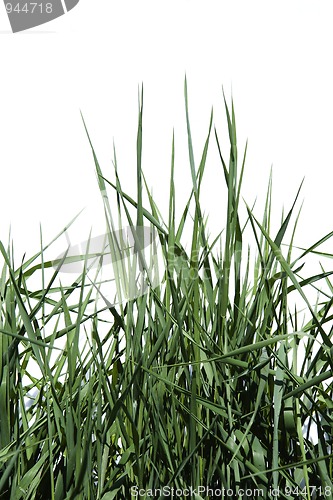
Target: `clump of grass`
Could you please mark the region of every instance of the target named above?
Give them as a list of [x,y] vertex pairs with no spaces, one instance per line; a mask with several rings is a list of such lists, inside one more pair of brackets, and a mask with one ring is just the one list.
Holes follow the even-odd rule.
[[[115,181],[105,178],[91,144],[99,186],[104,201],[109,252],[118,252],[112,236],[115,226],[109,200],[114,195],[118,209],[118,225],[138,228],[149,225],[156,232],[164,266],[161,280],[153,285],[140,234],[135,232],[136,270],[148,285],[145,292],[117,304],[107,301],[99,310],[93,294],[100,289],[99,272],[102,266],[97,266],[95,282],[88,279],[89,253],[82,255],[83,271],[65,286],[59,279],[62,264],[69,262],[66,252],[56,265],[46,258],[41,234],[41,251],[16,268],[11,247],[0,246],[3,262],[0,284],[0,499],[135,499],[140,488],[143,498],[166,498],[172,487],[180,492],[192,487],[198,499],[233,495],[237,498],[269,498],[279,489],[280,498],[332,498],[332,295],[331,270],[301,278],[302,262],[332,236],[332,232],[295,257],[294,238],[298,216],[294,217],[297,196],[276,234],[271,234],[271,186],[269,182],[264,212],[260,220],[247,204],[245,218],[240,219],[241,191],[246,151],[239,162],[234,109],[224,101],[230,142],[229,160],[225,158],[211,117],[200,161],[194,158],[185,81],[185,103],[192,191],[180,218],[176,221],[175,149],[172,141],[168,220],[164,222],[142,172],[142,139],[143,95],[140,101],[137,140],[137,196],[135,200],[122,190],[116,155],[114,159]],[[228,200],[223,233],[210,240],[200,200],[202,181],[212,140],[218,149]],[[127,264],[115,267],[117,286],[121,289],[133,275]],[[297,294],[306,305],[306,319],[301,321],[297,309],[290,309],[290,296]],[[189,252],[184,243],[184,227],[190,223],[193,232]],[[306,291],[314,287],[321,290],[317,304],[311,304]],[[31,278],[38,276],[40,286],[31,290]],[[254,240],[250,253],[244,241]],[[291,241],[284,241],[291,225]],[[94,312],[87,312],[90,304],[95,304]],[[238,489],[249,490],[242,495]]]

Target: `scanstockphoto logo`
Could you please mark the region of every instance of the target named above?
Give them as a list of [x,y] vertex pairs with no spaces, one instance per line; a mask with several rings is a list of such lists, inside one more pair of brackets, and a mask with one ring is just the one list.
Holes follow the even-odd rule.
[[49,22],[65,14],[74,8],[79,2],[79,0],[40,0],[37,2],[27,2],[23,0],[17,0],[9,1],[3,0],[13,33],[23,31]]
[[53,268],[62,273],[78,275],[84,274],[96,290],[96,300],[101,299],[108,307],[134,299],[147,293],[149,289],[154,289],[161,283],[163,274],[162,252],[156,230],[152,227],[146,226],[128,226],[120,229],[109,231],[105,234],[90,238],[78,244],[72,244],[67,236],[68,246],[53,262]]

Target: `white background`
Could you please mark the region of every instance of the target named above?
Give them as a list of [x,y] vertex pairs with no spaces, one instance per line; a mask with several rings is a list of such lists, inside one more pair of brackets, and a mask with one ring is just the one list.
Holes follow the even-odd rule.
[[[279,220],[283,206],[288,209],[304,176],[306,180],[299,200],[305,200],[296,243],[306,246],[333,229],[331,212],[333,79],[332,68],[333,33],[332,26],[333,10],[331,1],[200,1],[187,0],[147,1],[82,0],[67,15],[38,28],[18,34],[11,34],[5,8],[0,4],[0,47],[1,67],[0,90],[0,159],[1,177],[0,210],[1,217],[0,238],[7,244],[9,223],[19,259],[26,250],[28,256],[39,250],[39,222],[43,226],[44,241],[49,241],[85,206],[86,212],[73,238],[85,240],[93,223],[95,234],[100,234],[104,224],[93,161],[80,116],[82,110],[105,176],[112,178],[113,139],[116,147],[120,174],[124,187],[135,197],[135,153],[139,84],[144,83],[144,168],[148,182],[166,218],[172,131],[174,126],[176,141],[176,186],[180,208],[190,191],[189,167],[186,154],[186,135],[183,90],[185,72],[188,80],[190,113],[196,159],[198,163],[208,128],[210,109],[214,106],[214,121],[222,138],[226,138],[226,124],[223,106],[222,85],[229,103],[232,93],[235,105],[240,156],[248,137],[249,145],[243,195],[251,205],[256,196],[263,203],[270,169],[273,164],[274,212]],[[224,225],[223,200],[226,194],[222,170],[213,153],[216,149],[213,139],[203,198],[212,233],[216,234]],[[230,150],[225,140],[222,146],[226,158]]]

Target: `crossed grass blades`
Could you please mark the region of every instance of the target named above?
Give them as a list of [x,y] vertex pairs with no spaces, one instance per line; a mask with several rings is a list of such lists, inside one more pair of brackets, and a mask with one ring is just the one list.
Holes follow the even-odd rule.
[[[137,141],[137,200],[122,191],[115,154],[114,159],[115,182],[103,176],[94,149],[91,145],[100,190],[104,200],[107,231],[113,226],[108,198],[114,195],[118,208],[119,227],[151,225],[157,232],[163,253],[165,273],[159,286],[132,300],[87,312],[88,305],[94,304],[96,285],[87,279],[87,259],[82,273],[66,286],[61,284],[59,273],[45,257],[49,245],[44,246],[41,231],[41,250],[31,258],[15,266],[12,245],[0,246],[3,261],[0,282],[1,305],[0,326],[0,499],[126,499],[134,497],[132,485],[147,490],[168,486],[181,489],[203,485],[213,488],[246,488],[263,490],[256,498],[269,499],[270,489],[280,487],[280,498],[333,498],[332,491],[332,271],[322,270],[318,275],[301,277],[302,264],[313,254],[325,257],[319,246],[331,238],[332,232],[305,250],[295,249],[293,242],[298,216],[294,217],[295,201],[276,234],[271,234],[271,182],[269,183],[264,213],[260,220],[247,205],[241,220],[241,190],[246,150],[240,162],[238,158],[234,109],[224,101],[230,144],[229,160],[225,160],[216,130],[212,132],[212,115],[200,160],[194,158],[188,109],[187,87],[185,82],[185,103],[188,139],[189,166],[192,174],[191,193],[180,218],[176,221],[176,189],[174,181],[175,148],[172,142],[168,221],[163,221],[156,203],[148,189],[142,170],[142,94],[140,99]],[[224,232],[209,240],[200,197],[208,149],[217,146],[225,180],[227,205]],[[289,305],[296,293],[307,308],[301,313]],[[185,227],[191,227],[192,239],[189,252],[183,243]],[[311,306],[308,291],[318,290],[318,300]],[[285,243],[288,226],[292,232],[289,243]],[[250,251],[244,241],[253,241]],[[145,272],[145,261],[141,259],[141,270]],[[318,438],[310,438],[314,430]]]

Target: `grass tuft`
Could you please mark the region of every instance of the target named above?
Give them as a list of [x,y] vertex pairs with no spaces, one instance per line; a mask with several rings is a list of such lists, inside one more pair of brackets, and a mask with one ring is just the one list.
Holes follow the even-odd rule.
[[[66,230],[45,247],[41,231],[41,251],[16,267],[11,241],[7,248],[0,242],[2,265],[0,276],[0,499],[135,499],[141,489],[141,498],[166,498],[172,487],[184,493],[192,486],[198,499],[224,497],[268,499],[279,489],[279,498],[332,499],[332,352],[332,269],[309,276],[301,275],[307,256],[333,257],[319,249],[333,234],[329,233],[306,249],[298,249],[294,243],[299,214],[296,210],[299,190],[276,235],[271,232],[272,183],[270,178],[263,215],[259,216],[241,199],[247,144],[239,162],[234,105],[229,106],[223,94],[230,149],[226,158],[211,116],[201,157],[194,156],[190,122],[187,81],[184,90],[191,192],[178,221],[176,216],[175,139],[172,135],[168,214],[164,220],[149,189],[142,168],[143,130],[143,89],[140,93],[137,141],[137,200],[123,191],[115,151],[114,156],[114,180],[104,176],[86,128],[105,211],[106,230],[102,251],[97,252],[90,237],[85,254],[73,256],[66,252],[56,262],[46,259],[46,251]],[[227,206],[222,232],[211,239],[200,198],[209,149],[216,147],[224,177]],[[117,301],[103,296],[102,288],[103,257],[111,256]],[[83,262],[82,270],[65,286],[62,265]],[[133,228],[131,245],[119,229],[126,227]],[[191,227],[190,249],[186,251],[185,231]],[[144,228],[149,228],[150,244],[146,245]],[[314,304],[309,297],[314,289],[318,297]],[[299,312],[296,306],[301,302],[306,309]],[[116,217],[111,205],[116,202]]]

